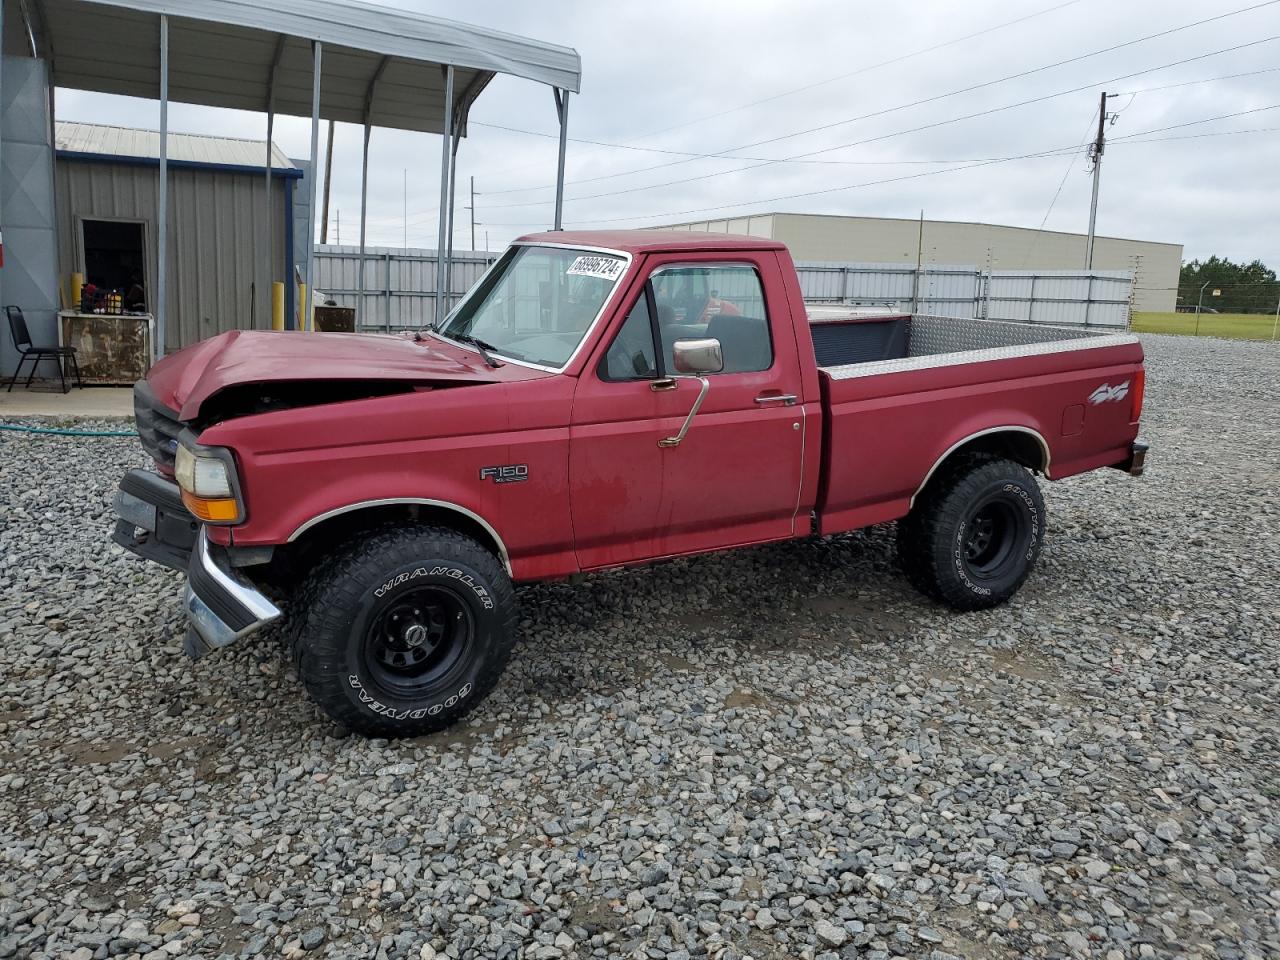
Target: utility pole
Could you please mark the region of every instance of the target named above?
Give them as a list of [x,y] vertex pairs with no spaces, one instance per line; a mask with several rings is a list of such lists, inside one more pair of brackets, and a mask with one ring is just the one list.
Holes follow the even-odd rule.
[[1091,156],[1093,164],[1092,175],[1092,192],[1087,241],[1085,270],[1092,270],[1095,240],[1096,218],[1099,192],[1101,163],[1105,145],[1105,130],[1107,119],[1106,106],[1108,94],[1104,91],[1101,95],[1098,117],[1097,137],[1091,148]]
[[404,226],[403,241],[403,247],[408,249],[407,236],[407,229],[408,225],[407,214],[407,168],[404,169],[403,190],[403,222]]
[[328,124],[324,180],[323,208],[322,219],[321,244],[327,244],[328,234],[332,161],[334,138],[334,123],[331,119]]
[[475,228],[476,224],[475,217],[475,193],[474,176],[470,176],[470,185],[470,249],[474,253],[476,245],[475,242]]

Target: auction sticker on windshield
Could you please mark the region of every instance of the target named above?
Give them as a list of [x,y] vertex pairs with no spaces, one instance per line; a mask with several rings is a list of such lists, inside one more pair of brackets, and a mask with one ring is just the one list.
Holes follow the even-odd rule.
[[617,258],[598,256],[578,256],[566,271],[567,276],[588,276],[612,281],[617,279],[622,273],[625,267],[625,261]]

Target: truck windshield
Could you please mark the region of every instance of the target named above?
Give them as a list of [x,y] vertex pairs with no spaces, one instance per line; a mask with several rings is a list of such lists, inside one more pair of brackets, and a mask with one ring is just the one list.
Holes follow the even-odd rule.
[[446,338],[474,340],[495,356],[560,368],[570,359],[624,272],[628,261],[621,255],[552,247],[518,246],[508,250],[467,299],[448,316],[437,332]]

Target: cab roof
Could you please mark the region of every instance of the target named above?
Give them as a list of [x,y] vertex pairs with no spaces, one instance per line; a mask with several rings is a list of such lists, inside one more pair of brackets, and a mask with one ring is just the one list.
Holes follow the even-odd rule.
[[783,243],[770,239],[741,235],[673,230],[636,230],[590,230],[550,231],[524,235],[516,240],[517,243],[540,243],[600,248],[635,254],[654,252],[771,250],[785,250]]

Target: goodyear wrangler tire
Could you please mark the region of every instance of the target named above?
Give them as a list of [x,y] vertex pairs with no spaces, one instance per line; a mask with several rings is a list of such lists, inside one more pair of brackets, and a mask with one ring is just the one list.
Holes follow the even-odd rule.
[[374,534],[326,561],[311,576],[298,596],[299,623],[293,639],[294,657],[301,681],[313,700],[334,720],[357,733],[382,737],[415,736],[442,730],[466,715],[493,689],[508,659],[515,639],[515,600],[511,582],[498,558],[474,540],[449,529],[411,526]]
[[1033,475],[1019,464],[989,454],[975,454],[945,465],[923,490],[910,514],[898,522],[897,544],[900,563],[909,581],[926,595],[957,610],[968,611],[997,606],[1012,597],[1030,575],[1041,550],[1045,532],[1045,504]]

